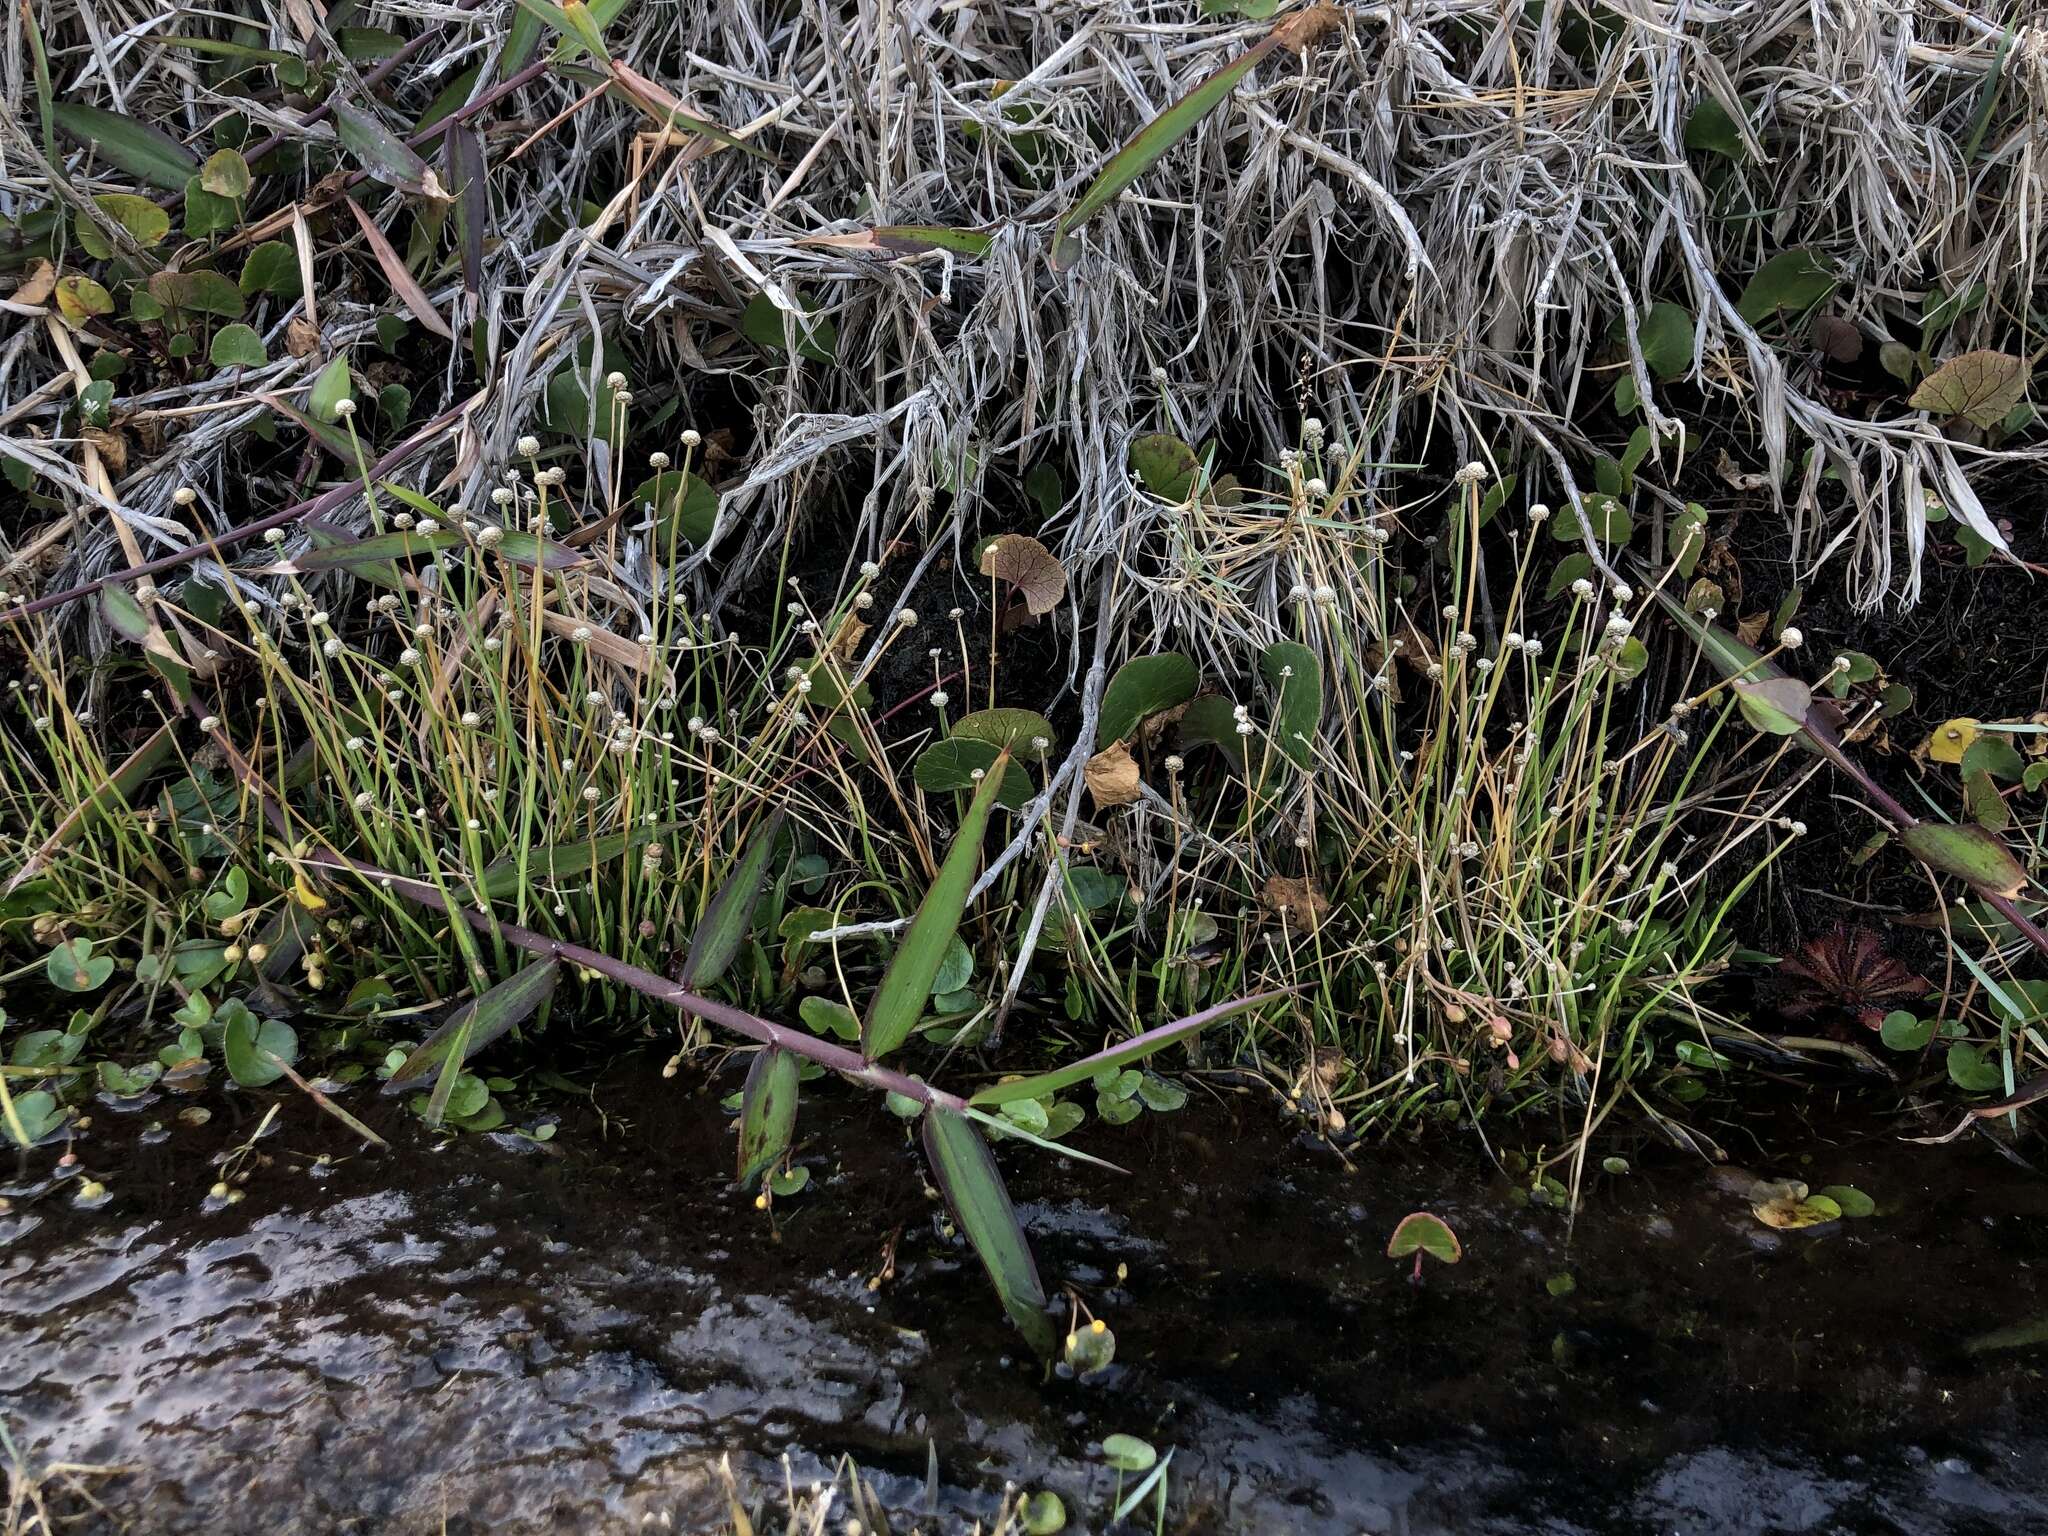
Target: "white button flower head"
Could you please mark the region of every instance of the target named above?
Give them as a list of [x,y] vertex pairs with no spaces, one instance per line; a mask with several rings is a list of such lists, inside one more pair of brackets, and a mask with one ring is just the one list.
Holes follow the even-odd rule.
[[933,707],[943,709],[949,702],[949,694],[943,690],[936,690],[930,696],[930,701]]
[[1503,641],[1504,649],[1512,651],[1520,648],[1523,642],[1523,637],[1517,632],[1510,631],[1505,636]]
[[1459,484],[1476,485],[1485,482],[1489,477],[1487,466],[1477,461],[1472,461],[1463,466],[1457,473],[1455,477]]
[[1296,582],[1290,589],[1289,596],[1295,601],[1308,601],[1312,595],[1310,587],[1306,583]]
[[207,715],[200,720],[201,730],[210,732],[218,729],[221,723],[219,717],[214,715]]
[[331,658],[341,656],[345,647],[339,637],[330,637],[322,645],[323,654]]
[[1529,505],[1526,515],[1531,522],[1541,522],[1547,519],[1551,514],[1551,510],[1545,503],[1537,502]]
[[1177,774],[1182,771],[1185,765],[1182,757],[1178,755],[1169,755],[1165,760],[1165,767],[1170,774]]
[[658,472],[668,469],[671,462],[670,455],[665,452],[657,451],[649,455],[649,465]]
[[854,604],[857,609],[865,611],[872,608],[874,601],[873,594],[866,592],[857,593],[854,599]]
[[501,546],[505,538],[505,529],[497,526],[484,526],[477,535],[479,545],[486,550],[492,550]]
[[1255,733],[1255,727],[1250,720],[1241,720],[1237,723],[1236,730],[1240,736],[1249,736]]
[[175,490],[172,498],[175,505],[182,507],[192,506],[197,500],[197,491],[189,486],[180,486]]
[[1319,585],[1314,590],[1313,594],[1316,602],[1324,606],[1333,606],[1337,599],[1337,591],[1333,586],[1325,585]]
[[353,415],[357,409],[355,400],[347,396],[335,402],[332,413],[339,419],[345,420]]
[[915,611],[906,607],[897,610],[894,617],[896,623],[906,629],[915,626],[918,621],[918,617]]
[[409,666],[417,664],[421,658],[421,653],[410,646],[401,651],[399,658],[401,664]]
[[1831,671],[1838,673],[1844,673],[1850,670],[1853,664],[1846,655],[1837,655],[1833,661]]
[[702,441],[701,434],[695,429],[685,429],[680,436],[681,445],[687,450],[693,450],[700,446]]
[[466,711],[460,716],[461,724],[468,729],[477,729],[481,723],[481,716],[476,711]]
[[860,562],[859,573],[862,578],[872,580],[879,574],[880,566],[875,562],[871,560]]
[[263,536],[265,542],[274,545],[281,544],[285,538],[285,534],[282,528],[273,528],[266,531]]
[[521,457],[532,458],[539,453],[541,445],[536,435],[521,435],[515,442],[515,450]]
[[1304,488],[1307,495],[1312,498],[1324,498],[1330,493],[1326,480],[1316,477],[1307,481]]
[[624,388],[628,381],[626,375],[619,371],[613,371],[608,373],[605,381],[608,388],[616,391]]
[[586,625],[578,625],[571,630],[571,638],[573,642],[580,644],[588,641],[592,635],[592,629]]
[[490,499],[495,506],[502,508],[512,503],[515,498],[515,493],[510,487],[500,486],[493,489],[490,494]]
[[1043,736],[1035,736],[1030,739],[1033,751],[1041,757],[1049,750],[1051,743],[1049,739]]
[[1575,598],[1582,600],[1588,599],[1593,595],[1594,589],[1592,582],[1588,579],[1582,577],[1573,581],[1570,589]]
[[1803,643],[1804,637],[1802,631],[1792,626],[1787,626],[1780,633],[1780,641],[1787,649],[1798,649]]
[[495,634],[486,638],[482,644],[485,651],[493,653],[499,652],[502,648],[503,643],[502,638]]
[[1613,583],[1610,589],[1611,594],[1615,603],[1626,603],[1634,597],[1633,589],[1624,583],[1618,581]]

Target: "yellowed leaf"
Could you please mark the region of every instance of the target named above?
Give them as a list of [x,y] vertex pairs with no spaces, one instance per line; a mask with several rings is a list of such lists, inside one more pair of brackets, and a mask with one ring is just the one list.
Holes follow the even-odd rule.
[[1098,807],[1107,807],[1131,803],[1139,798],[1140,773],[1136,762],[1122,742],[1117,742],[1090,758],[1084,766],[1084,779]]
[[1978,721],[1970,717],[1958,717],[1945,722],[1930,733],[1925,749],[1928,757],[1934,761],[1953,765],[1960,764],[1964,755],[1979,735]]
[[294,872],[294,895],[299,904],[309,912],[316,913],[324,911],[329,904],[326,898],[318,893],[307,879],[301,869]]
[[1981,348],[1954,356],[1921,381],[1908,402],[1911,407],[1945,417],[1962,418],[1983,429],[2000,423],[2020,401],[2027,387],[2028,371],[2026,359],[1995,350]]

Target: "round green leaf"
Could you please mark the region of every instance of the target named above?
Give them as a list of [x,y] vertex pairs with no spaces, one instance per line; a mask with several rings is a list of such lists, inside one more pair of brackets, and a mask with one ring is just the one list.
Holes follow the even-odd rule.
[[40,1089],[12,1096],[12,1114],[0,1113],[0,1132],[19,1146],[32,1146],[60,1127],[68,1114],[51,1093]]
[[1157,1461],[1157,1452],[1148,1442],[1131,1435],[1118,1433],[1106,1436],[1102,1443],[1102,1455],[1110,1465],[1125,1473],[1141,1473],[1150,1469]]
[[239,200],[247,196],[252,184],[250,168],[241,154],[232,148],[221,148],[205,161],[199,174],[203,190],[223,198]]
[[1985,1093],[1997,1091],[2003,1087],[2004,1077],[1999,1063],[1991,1059],[1983,1049],[1963,1040],[1952,1044],[1947,1054],[1947,1068],[1952,1081],[1966,1093]]
[[260,367],[269,360],[260,335],[249,325],[237,322],[223,327],[212,338],[209,350],[209,359],[217,367]]
[[1923,1049],[1932,1039],[1935,1023],[1932,1019],[1921,1020],[1903,1009],[1886,1014],[1880,1027],[1880,1036],[1885,1046],[1898,1051],[1917,1051]]
[[113,975],[115,963],[112,957],[94,954],[92,941],[81,937],[61,943],[52,949],[46,961],[46,973],[53,986],[68,993],[81,994],[98,990]]
[[222,1040],[223,1056],[231,1078],[244,1087],[263,1087],[284,1075],[281,1067],[269,1057],[273,1055],[290,1065],[297,1057],[297,1033],[283,1021],[260,1019],[240,1002],[229,1002],[217,1012],[216,1018],[224,1023]]
[[1098,714],[1097,747],[1102,750],[1118,740],[1129,742],[1145,719],[1192,700],[1199,685],[1199,671],[1193,660],[1179,653],[1169,652],[1133,658],[1119,669],[1106,688]]
[[1870,1218],[1876,1211],[1875,1201],[1862,1191],[1852,1186],[1837,1185],[1824,1188],[1818,1194],[1834,1203],[1842,1216],[1854,1219]]
[[1166,501],[1181,502],[1188,500],[1200,470],[1200,461],[1192,448],[1180,438],[1168,433],[1150,433],[1134,439],[1129,451],[1129,466],[1153,494]]

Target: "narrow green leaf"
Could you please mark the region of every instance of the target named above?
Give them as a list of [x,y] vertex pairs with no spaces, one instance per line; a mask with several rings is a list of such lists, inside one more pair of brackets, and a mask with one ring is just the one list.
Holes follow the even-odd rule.
[[448,1063],[458,1067],[526,1019],[551,997],[559,980],[560,966],[552,959],[542,959],[529,964],[507,979],[459,1007],[417,1047],[383,1085],[385,1094],[396,1094],[415,1084],[435,1063]]
[[322,370],[313,383],[308,401],[308,411],[314,421],[321,423],[334,423],[337,419],[336,407],[342,400],[352,398],[352,385],[346,352],[336,355]]
[[1191,700],[1198,689],[1200,676],[1196,663],[1181,653],[1168,652],[1134,658],[1119,669],[1106,688],[1098,715],[1097,748],[1106,749],[1112,742],[1131,740],[1144,720]]
[[1322,7],[1313,7],[1284,22],[1232,62],[1215,72],[1136,133],[1105,165],[1059,222],[1056,248],[1065,246],[1076,229],[1107,205],[1186,136],[1234,91],[1262,60],[1283,44],[1295,46],[1306,42],[1311,24],[1319,26]]
[[697,926],[679,978],[683,986],[694,991],[716,984],[744,943],[767,878],[770,862],[784,823],[784,812],[778,809],[759,826],[710,903]]
[[738,1154],[738,1179],[743,1187],[751,1187],[761,1175],[781,1160],[790,1149],[797,1107],[801,1061],[795,1054],[770,1047],[757,1052],[743,1088]]
[[1008,767],[1008,753],[1001,753],[979,786],[935,880],[916,913],[869,1006],[863,1029],[863,1056],[872,1063],[901,1045],[911,1034],[923,1012],[949,943],[957,931],[980,860],[984,832]]
[[956,1222],[984,1264],[1003,1307],[1041,1358],[1050,1358],[1056,1349],[1056,1332],[1044,1311],[1046,1297],[1025,1235],[993,1157],[982,1134],[962,1116],[932,1107],[924,1116],[923,1142],[938,1185],[947,1198]]
[[96,146],[101,155],[120,169],[152,185],[174,192],[182,190],[188,177],[198,172],[199,162],[179,141],[148,123],[91,106],[59,101],[54,108],[55,121],[75,140]]

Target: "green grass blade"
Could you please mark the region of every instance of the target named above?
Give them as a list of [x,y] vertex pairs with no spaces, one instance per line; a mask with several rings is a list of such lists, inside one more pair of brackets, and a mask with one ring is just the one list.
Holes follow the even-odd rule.
[[100,154],[115,166],[145,182],[170,191],[182,191],[188,179],[199,172],[199,161],[173,137],[148,124],[95,107],[59,101],[52,110],[56,122],[69,136],[81,142],[96,145]]
[[738,1178],[743,1187],[749,1187],[786,1155],[791,1144],[797,1105],[801,1061],[793,1053],[766,1047],[756,1054],[743,1090],[738,1155]]
[[957,932],[980,860],[983,835],[1008,769],[1009,755],[1004,751],[984,775],[943,864],[872,999],[863,1026],[862,1048],[865,1059],[874,1062],[906,1041],[923,1012],[948,945]]
[[1289,17],[1251,48],[1202,82],[1134,135],[1108,162],[1059,222],[1056,248],[1065,247],[1075,230],[1107,205],[1188,134],[1235,90],[1261,61],[1281,46],[1299,49],[1337,18],[1335,9],[1318,4]]
[[396,1094],[416,1085],[436,1063],[445,1063],[443,1074],[452,1084],[452,1074],[469,1058],[525,1020],[553,995],[559,976],[559,966],[550,958],[530,963],[505,981],[459,1007],[417,1048],[383,1085],[383,1093]]
[[980,1132],[961,1116],[933,1107],[924,1114],[923,1142],[938,1185],[947,1198],[957,1224],[983,1262],[1005,1310],[1041,1357],[1052,1356],[1056,1334],[1044,1310],[1046,1298],[1027,1240],[988,1145]]
[[1033,1099],[1077,1085],[1106,1070],[1120,1070],[1233,1015],[1288,995],[1280,991],[1266,991],[1226,1002],[1142,1033],[1135,1038],[1050,1071],[999,1083],[973,1094],[968,1102],[975,1107],[996,1106],[1025,1099]]
[[694,932],[679,980],[694,992],[715,984],[737,955],[749,931],[753,914],[764,887],[770,863],[785,818],[779,809],[759,827],[710,904]]

